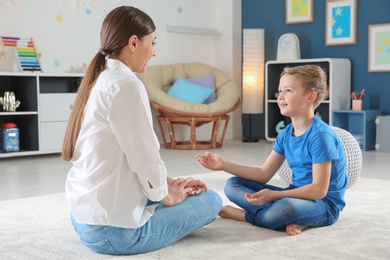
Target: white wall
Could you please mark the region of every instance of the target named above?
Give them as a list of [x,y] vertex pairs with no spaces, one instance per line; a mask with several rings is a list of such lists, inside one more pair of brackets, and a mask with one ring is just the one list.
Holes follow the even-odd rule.
[[[156,55],[148,65],[167,64],[178,62],[202,62],[221,69],[235,81],[239,88],[241,84],[241,1],[237,0],[116,0],[95,0],[97,7],[90,7],[91,0],[83,0],[85,7],[80,9],[76,7],[76,0],[20,0],[19,5],[13,5],[10,0],[0,1],[7,8],[6,12],[0,14],[0,36],[33,37],[38,52],[42,53],[41,60],[44,73],[65,73],[81,67],[84,62],[88,64],[99,48],[99,32],[102,21],[107,13],[116,6],[125,5],[132,5],[148,13],[154,21],[157,28]],[[224,34],[221,36],[170,33],[165,30],[167,25],[185,26],[216,29]],[[234,113],[225,139],[241,138],[241,117],[240,108]],[[208,136],[209,129],[200,129],[200,136]],[[90,8],[91,14],[86,14],[86,8]],[[57,21],[57,17],[61,17],[62,21]],[[156,124],[156,133],[160,133]]]
[[[215,7],[218,12],[218,22],[217,27],[222,29],[225,37],[219,37],[216,45],[217,61],[216,66],[217,66],[231,77],[238,87],[241,89],[242,54],[242,41],[241,0],[232,0],[230,1],[222,0],[215,1],[216,6]],[[228,135],[228,139],[242,139],[241,112],[241,107],[231,114],[232,118],[231,123],[232,128],[230,132],[233,136]]]

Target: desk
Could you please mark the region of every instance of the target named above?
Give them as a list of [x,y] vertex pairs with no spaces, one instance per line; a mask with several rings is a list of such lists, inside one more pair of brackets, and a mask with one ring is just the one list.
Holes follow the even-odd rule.
[[375,148],[376,129],[375,120],[377,116],[381,115],[381,110],[363,110],[359,111],[349,110],[333,110],[333,118],[332,125],[338,127],[342,128],[350,132],[357,140],[360,146],[363,151],[374,150]]

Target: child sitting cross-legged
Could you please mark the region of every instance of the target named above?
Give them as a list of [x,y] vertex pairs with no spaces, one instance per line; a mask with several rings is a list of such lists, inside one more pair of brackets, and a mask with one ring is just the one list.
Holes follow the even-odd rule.
[[[281,114],[291,118],[291,124],[287,125],[277,136],[272,151],[262,165],[258,167],[239,165],[224,159],[221,155],[209,152],[197,155],[197,159],[205,168],[213,170],[222,170],[235,176],[228,180],[225,187],[225,193],[228,199],[241,208],[237,208],[227,205],[223,206],[219,213],[219,217],[248,222],[254,225],[274,230],[285,230],[290,235],[297,235],[309,227],[320,227],[334,224],[345,206],[344,196],[347,185],[347,176],[345,167],[346,161],[341,141],[331,127],[315,115],[315,110],[323,99],[326,91],[326,76],[324,72],[319,66],[311,65],[304,65],[295,67],[285,68],[281,74],[278,90],[279,94],[277,101]],[[279,187],[267,184],[276,173],[286,158],[292,172],[292,184],[286,188]]]

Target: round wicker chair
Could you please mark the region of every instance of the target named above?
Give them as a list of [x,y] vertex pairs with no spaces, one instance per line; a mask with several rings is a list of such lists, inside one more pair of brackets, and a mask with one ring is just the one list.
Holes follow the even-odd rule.
[[[222,147],[230,117],[228,113],[233,111],[239,107],[240,103],[240,93],[239,89],[234,82],[221,71],[211,66],[204,64],[196,63],[177,63],[170,65],[161,65],[149,66],[146,71],[138,76],[145,86],[147,91],[152,108],[158,112],[157,118],[162,135],[165,148],[192,150],[201,149],[210,149]],[[192,104],[182,100],[171,97],[167,93],[178,77],[185,79],[204,76],[212,73],[215,77],[216,97],[216,101],[209,104]],[[176,141],[173,124],[183,124],[190,126],[190,139],[186,141]],[[210,140],[197,140],[196,132],[196,128],[208,123],[213,123],[212,131]],[[224,123],[223,132],[219,134],[222,123]],[[167,129],[166,134],[163,129]]]
[[[348,180],[348,184],[347,188],[351,187],[358,179],[361,173],[362,165],[362,154],[361,149],[358,143],[351,133],[343,129],[333,126],[332,127],[333,129],[340,138],[342,142],[346,159],[346,169]],[[279,169],[277,173],[288,185],[292,183],[292,171],[288,165],[286,159]]]

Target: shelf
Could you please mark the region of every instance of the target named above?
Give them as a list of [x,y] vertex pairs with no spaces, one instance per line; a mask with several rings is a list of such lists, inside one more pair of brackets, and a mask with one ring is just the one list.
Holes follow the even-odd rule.
[[281,73],[285,67],[290,66],[288,67],[307,65],[317,65],[324,69],[327,75],[327,80],[329,97],[321,103],[314,113],[325,122],[332,125],[332,111],[336,109],[346,109],[350,107],[350,99],[349,99],[351,75],[351,62],[347,59],[319,58],[321,59],[304,59],[288,61],[268,61],[265,66],[265,136],[268,141],[274,141],[280,129],[291,122],[290,118],[280,114],[280,110],[277,104],[276,95],[278,91],[279,82]]
[[375,150],[375,128],[376,130],[375,121],[376,117],[381,114],[381,110],[363,110],[359,111],[349,110],[333,110],[333,126],[339,127],[344,129],[351,133],[355,137],[363,151],[371,150]]
[[9,158],[19,156],[26,156],[37,155],[41,154],[38,150],[32,151],[22,151],[24,150],[17,152],[0,152],[0,158]]
[[206,35],[217,36],[221,36],[224,34],[216,29],[208,28],[189,27],[183,26],[175,26],[167,25],[166,28],[167,32],[185,34],[189,34]]
[[0,158],[6,158],[18,156],[25,156],[56,153],[60,153],[68,119],[75,100],[77,90],[83,75],[74,73],[60,74],[46,74],[40,73],[0,73],[0,95],[6,91],[11,91],[15,93],[16,100],[21,101],[20,105],[15,112],[0,112],[0,123],[9,122],[15,122],[19,130],[19,141],[20,151],[16,152],[0,152]]
[[0,112],[0,116],[12,116],[16,115],[14,116],[21,115],[37,115],[38,113],[38,111],[18,111],[14,112]]

